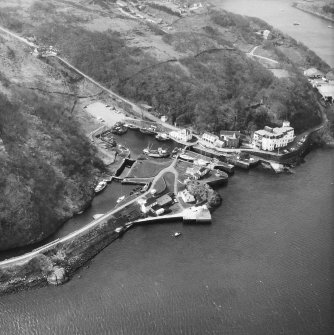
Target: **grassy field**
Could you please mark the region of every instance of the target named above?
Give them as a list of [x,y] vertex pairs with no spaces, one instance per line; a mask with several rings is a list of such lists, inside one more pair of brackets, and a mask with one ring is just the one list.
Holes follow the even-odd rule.
[[154,177],[163,169],[167,167],[171,164],[171,160],[162,159],[164,160],[156,159],[154,159],[156,160],[139,160],[134,163],[127,177],[128,178],[150,178]]

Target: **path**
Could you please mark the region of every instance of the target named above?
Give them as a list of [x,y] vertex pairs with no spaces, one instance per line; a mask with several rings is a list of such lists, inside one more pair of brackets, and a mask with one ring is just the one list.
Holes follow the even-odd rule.
[[[52,57],[56,58],[60,61],[79,74],[100,88],[111,96],[120,100],[130,105],[135,113],[141,116],[145,116],[149,120],[156,122],[171,130],[180,130],[172,125],[163,122],[157,117],[148,112],[140,107],[134,103],[125,98],[124,98],[111,90],[107,88],[80,70],[63,58],[59,56],[55,55],[48,55],[48,57]],[[22,37],[0,26],[0,31],[5,32],[5,33],[31,47],[39,47],[36,45],[28,41]]]
[[[139,196],[132,200],[120,206],[115,209],[113,209],[105,214],[100,218],[93,221],[82,228],[71,233],[62,238],[60,238],[41,247],[31,252],[29,252],[21,256],[11,258],[7,260],[0,262],[0,266],[9,264],[24,260],[29,259],[33,256],[48,250],[52,247],[54,247],[75,237],[78,236],[92,228],[96,226],[103,221],[107,220],[113,215],[127,206],[150,194],[149,189],[148,191]],[[170,168],[175,164],[175,160],[171,165],[164,169],[159,172],[154,178],[152,183],[152,187],[155,186],[159,178],[163,176],[167,172],[172,172]]]
[[36,47],[38,46],[31,42],[30,42],[24,38],[8,30],[7,29],[0,26],[0,31],[2,31],[8,34],[21,42],[22,42],[27,45],[31,47]]
[[266,57],[258,55],[255,55],[254,53],[258,47],[259,47],[261,46],[256,46],[248,53],[245,54],[252,57],[255,57],[269,61],[274,63],[279,64],[279,62],[273,59]]

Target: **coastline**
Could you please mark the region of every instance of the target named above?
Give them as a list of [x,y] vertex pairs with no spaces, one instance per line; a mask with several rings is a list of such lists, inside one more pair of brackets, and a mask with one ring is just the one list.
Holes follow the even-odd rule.
[[314,11],[310,8],[301,7],[302,5],[302,4],[298,2],[294,2],[292,5],[292,7],[294,7],[304,12],[315,16],[326,20],[330,22],[334,23],[334,18],[328,16],[324,14],[320,13],[316,11]]

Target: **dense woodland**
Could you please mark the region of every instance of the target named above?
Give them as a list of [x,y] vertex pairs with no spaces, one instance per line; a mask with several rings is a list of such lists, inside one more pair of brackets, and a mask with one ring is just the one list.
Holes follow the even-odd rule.
[[[271,48],[287,65],[292,75],[290,79],[279,79],[274,77],[271,72],[236,48],[219,33],[215,27],[227,27],[240,39],[249,43],[259,44],[259,36],[253,33],[260,28],[265,29],[271,27],[264,22],[255,18],[250,19],[223,11],[212,11],[210,15],[211,24],[203,30],[203,35],[186,32],[170,34],[162,37],[165,42],[172,45],[181,52],[191,51],[194,55],[182,57],[175,61],[161,64],[154,58],[138,48],[128,47],[120,34],[112,31],[104,33],[88,31],[78,26],[67,26],[56,22],[52,24],[46,23],[39,25],[34,31],[35,35],[46,44],[56,45],[73,64],[89,75],[134,101],[145,102],[153,106],[158,113],[168,115],[172,121],[181,126],[191,126],[198,132],[206,130],[216,132],[222,129],[238,129],[249,133],[266,125],[280,124],[280,120],[288,118],[297,131],[302,131],[320,122],[316,94],[297,68],[272,42],[267,43],[267,48]],[[306,50],[310,64],[319,63],[320,67],[329,67],[306,48],[289,38],[289,43]],[[205,52],[202,46],[204,39],[206,47],[210,45],[214,52]]]
[[95,157],[94,150],[84,135],[80,132],[77,124],[66,107],[56,102],[26,91],[16,91],[13,104],[4,94],[0,94],[0,159],[0,250],[37,241],[53,232],[68,218],[88,203],[93,194],[94,176],[103,166]]

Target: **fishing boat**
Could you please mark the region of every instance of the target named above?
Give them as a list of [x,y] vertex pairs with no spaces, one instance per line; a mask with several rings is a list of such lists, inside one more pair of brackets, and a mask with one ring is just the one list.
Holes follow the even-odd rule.
[[194,158],[192,156],[182,153],[179,155],[179,157],[181,160],[190,161],[190,162],[194,161]]
[[155,136],[155,137],[157,141],[166,141],[170,140],[169,135],[166,133],[161,133],[163,132],[159,133]]
[[99,182],[96,186],[94,190],[96,194],[100,193],[101,192],[106,188],[107,184],[107,182],[103,180]]
[[120,235],[118,236],[122,236],[125,231],[125,228],[123,227],[119,227],[115,228],[114,232],[118,234]]
[[293,25],[297,25],[296,26],[301,24],[297,22],[294,22]]
[[136,125],[128,123],[124,125],[126,127],[130,129],[137,130],[139,130],[140,127]]
[[178,237],[182,235],[182,233],[180,232],[176,232],[171,236],[176,237]]
[[155,135],[157,133],[154,127],[144,127],[139,129],[141,133],[148,135]]
[[116,123],[112,129],[112,133],[119,135],[121,135],[127,132],[128,128],[123,125],[125,124],[117,123]]
[[169,151],[160,147],[157,149],[152,149],[148,147],[149,148],[144,149],[143,152],[145,154],[149,156],[149,157],[156,158],[164,158],[169,157],[170,153]]
[[122,196],[118,198],[116,202],[119,203],[125,199],[125,196]]
[[103,214],[95,214],[94,216],[93,214],[93,219],[96,220],[102,217],[103,216],[105,215]]
[[151,186],[151,182],[149,182],[143,186],[141,190],[141,192],[146,192],[149,188]]

